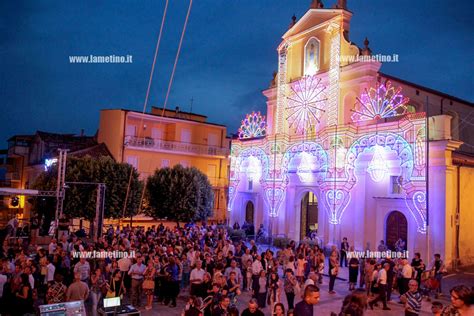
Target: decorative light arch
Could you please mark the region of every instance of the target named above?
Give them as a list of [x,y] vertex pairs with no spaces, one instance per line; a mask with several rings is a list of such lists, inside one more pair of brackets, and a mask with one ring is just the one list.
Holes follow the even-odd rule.
[[[420,233],[426,233],[426,196],[424,199],[426,188],[421,187],[420,183],[415,183],[410,180],[414,169],[414,156],[412,146],[400,135],[390,132],[380,132],[376,134],[368,134],[361,137],[354,142],[349,149],[346,158],[345,172],[347,181],[344,186],[344,190],[350,195],[350,191],[357,182],[357,177],[355,173],[355,162],[360,154],[376,146],[379,146],[396,152],[400,161],[401,174],[400,177],[400,184],[406,193],[405,201],[417,224],[417,228]],[[338,217],[340,220],[347,204],[339,212]]]
[[318,183],[322,183],[326,177],[328,169],[328,156],[326,152],[320,144],[313,142],[302,142],[290,146],[284,154],[282,160],[282,174],[284,174],[288,181],[289,180],[288,175],[289,164],[294,157],[303,153],[309,154],[314,157],[314,161],[315,165],[313,169],[313,173],[316,173],[316,180]]
[[243,150],[239,152],[237,156],[230,158],[236,160],[235,163],[236,164],[232,163],[231,177],[229,185],[228,211],[231,212],[233,207],[233,203],[237,194],[237,188],[240,182],[240,178],[241,168],[243,162],[250,157],[254,157],[260,161],[261,166],[261,170],[260,183],[263,184],[265,183],[265,179],[267,179],[268,175],[269,162],[268,157],[264,150],[258,147],[252,147]]

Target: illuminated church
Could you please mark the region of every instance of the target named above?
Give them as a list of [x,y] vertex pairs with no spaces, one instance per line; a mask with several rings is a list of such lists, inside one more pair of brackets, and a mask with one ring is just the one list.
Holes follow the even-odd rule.
[[307,236],[316,235],[324,245],[339,244],[344,236],[357,249],[376,248],[380,240],[385,240],[390,249],[401,237],[410,253],[421,252],[424,260],[439,252],[448,264],[461,255],[466,260],[474,260],[474,233],[459,228],[474,220],[472,205],[462,193],[474,190],[472,179],[474,162],[473,156],[461,152],[472,148],[463,146],[463,141],[473,140],[472,134],[460,133],[459,117],[474,108],[470,102],[381,73],[381,62],[374,61],[367,38],[361,48],[349,40],[352,13],[347,9],[346,2],[339,0],[333,8],[324,8],[321,1],[313,0],[309,9],[297,22],[295,17],[277,49],[278,59],[278,70],[269,88],[263,92],[267,100],[266,116],[253,112],[244,119],[237,138],[232,140],[228,212],[230,224],[247,222],[259,227],[260,223],[275,236],[285,236],[298,241]]

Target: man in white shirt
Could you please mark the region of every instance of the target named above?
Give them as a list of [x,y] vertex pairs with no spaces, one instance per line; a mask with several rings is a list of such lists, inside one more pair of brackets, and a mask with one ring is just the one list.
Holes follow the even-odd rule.
[[142,285],[144,278],[144,274],[146,267],[142,262],[142,258],[140,254],[137,257],[137,263],[133,264],[128,272],[132,279],[131,288],[131,297],[132,305],[137,308],[140,307],[142,289]]
[[45,279],[45,284],[48,284],[53,282],[54,281],[55,267],[51,262],[49,258],[47,258],[47,265],[46,267],[47,271]]
[[63,251],[68,251],[69,242],[68,241],[66,235],[62,235],[61,238],[61,242]]
[[403,259],[402,262],[402,272],[401,270],[402,277],[400,287],[400,295],[401,295],[405,294],[408,290],[408,284],[411,279],[413,275],[413,270],[407,259]]
[[196,251],[193,247],[187,254],[187,259],[189,260],[190,264],[191,267],[195,265],[196,257]]
[[195,268],[191,270],[190,277],[190,285],[191,283],[190,294],[192,295],[196,295],[199,291],[199,289],[203,281],[203,277],[206,272],[202,267],[202,262],[200,261],[196,261],[196,266]]
[[227,256],[230,250],[233,253],[231,254],[235,254],[235,247],[232,243],[231,240],[228,240],[227,239],[226,244],[223,249],[224,255]]
[[257,258],[253,261],[252,266],[252,288],[255,288],[259,278],[260,274],[260,273],[263,269],[263,267],[261,261],[261,256],[257,254]]
[[390,268],[390,264],[386,262],[383,266],[383,268],[379,270],[378,276],[377,283],[378,281],[379,294],[375,299],[369,302],[369,306],[373,311],[373,307],[378,301],[382,301],[383,305],[383,310],[390,310],[387,305],[387,272]]
[[85,258],[80,258],[80,261],[77,263],[76,264],[74,268],[74,273],[80,273],[80,277],[82,282],[88,283],[90,276],[90,266],[89,262],[87,262]]
[[119,268],[121,272],[128,272],[132,263],[131,259],[129,257],[125,257],[120,258],[117,262]]
[[57,243],[56,239],[53,238],[50,243],[48,247],[48,254],[50,255],[54,254],[54,253],[57,248]]

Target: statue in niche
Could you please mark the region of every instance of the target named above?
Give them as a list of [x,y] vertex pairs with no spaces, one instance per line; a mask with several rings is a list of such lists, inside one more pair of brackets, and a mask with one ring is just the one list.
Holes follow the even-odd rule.
[[314,39],[314,38],[310,40],[306,46],[306,60],[305,71],[305,75],[314,75],[319,69],[319,44],[316,39]]

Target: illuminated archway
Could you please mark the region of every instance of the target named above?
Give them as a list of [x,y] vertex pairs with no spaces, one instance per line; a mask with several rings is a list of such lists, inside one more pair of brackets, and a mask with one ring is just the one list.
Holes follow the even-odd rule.
[[[346,194],[350,200],[350,191],[358,181],[355,172],[355,163],[360,154],[377,146],[394,151],[400,160],[400,165],[401,171],[400,178],[400,184],[406,194],[405,201],[417,224],[417,230],[421,233],[426,233],[426,196],[425,189],[421,188],[418,183],[415,184],[411,179],[414,168],[414,155],[412,146],[400,135],[390,132],[380,132],[376,134],[367,134],[357,139],[350,147],[346,156],[345,171],[346,182],[340,193],[341,195]],[[338,222],[341,217],[349,201],[346,202],[344,206],[340,208],[338,214],[336,214]],[[332,196],[336,193],[335,191]]]

